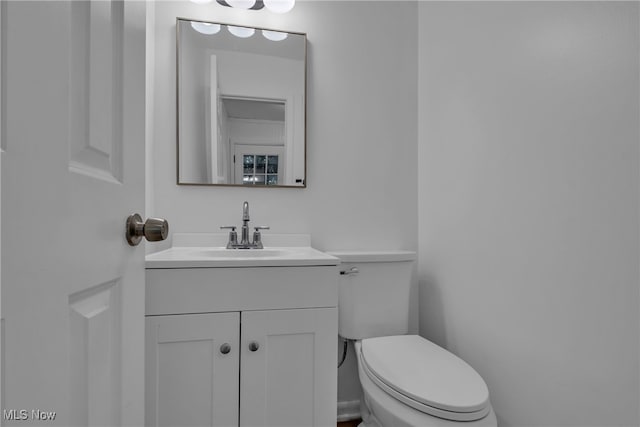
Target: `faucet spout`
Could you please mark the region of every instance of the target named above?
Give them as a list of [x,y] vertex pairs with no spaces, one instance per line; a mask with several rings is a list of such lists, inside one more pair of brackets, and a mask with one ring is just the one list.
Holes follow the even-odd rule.
[[243,204],[243,216],[242,220],[244,221],[248,221],[250,220],[249,215],[249,205],[247,201],[246,200]]
[[249,205],[246,200],[243,204],[243,216],[242,218],[243,224],[241,228],[241,241],[240,243],[242,247],[248,248],[250,244],[249,239],[249,228],[248,224],[250,220],[249,215]]

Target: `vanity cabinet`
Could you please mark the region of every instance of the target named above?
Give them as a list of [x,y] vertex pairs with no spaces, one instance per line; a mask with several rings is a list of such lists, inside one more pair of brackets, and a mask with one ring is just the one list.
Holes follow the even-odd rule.
[[337,395],[336,374],[337,356],[337,269],[334,265],[308,267],[147,269],[146,366],[146,425],[152,426],[335,426]]

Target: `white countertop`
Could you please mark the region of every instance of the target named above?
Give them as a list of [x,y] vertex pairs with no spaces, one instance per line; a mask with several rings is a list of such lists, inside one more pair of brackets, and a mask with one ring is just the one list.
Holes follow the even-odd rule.
[[249,267],[290,266],[332,266],[340,264],[339,258],[314,249],[309,245],[310,239],[305,235],[263,235],[264,249],[227,249],[224,245],[227,234],[184,233],[180,234],[176,233],[173,238],[174,246],[169,249],[146,255],[146,269],[185,268]]

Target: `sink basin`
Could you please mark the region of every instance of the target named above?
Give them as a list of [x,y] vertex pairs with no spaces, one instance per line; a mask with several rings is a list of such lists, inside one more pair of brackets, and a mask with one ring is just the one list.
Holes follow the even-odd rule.
[[262,249],[226,249],[226,247],[196,247],[186,246],[184,247],[175,247],[146,256],[146,268],[194,268],[239,267],[282,266],[304,266],[337,265],[341,262],[337,258],[307,246],[283,247],[266,247]]
[[238,258],[258,258],[281,257],[288,255],[286,250],[272,248],[260,249],[237,249],[215,248],[194,248],[193,253],[198,257],[231,259]]

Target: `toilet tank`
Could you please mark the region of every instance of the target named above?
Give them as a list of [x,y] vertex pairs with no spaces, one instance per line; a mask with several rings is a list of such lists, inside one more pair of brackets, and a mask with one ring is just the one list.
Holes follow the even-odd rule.
[[340,259],[341,263],[339,269],[341,273],[340,278],[338,303],[339,311],[338,327],[340,336],[349,339],[362,339],[381,336],[400,335],[408,333],[409,319],[410,290],[412,282],[413,264],[416,256],[415,252],[403,251],[389,251],[385,252],[329,252]]

